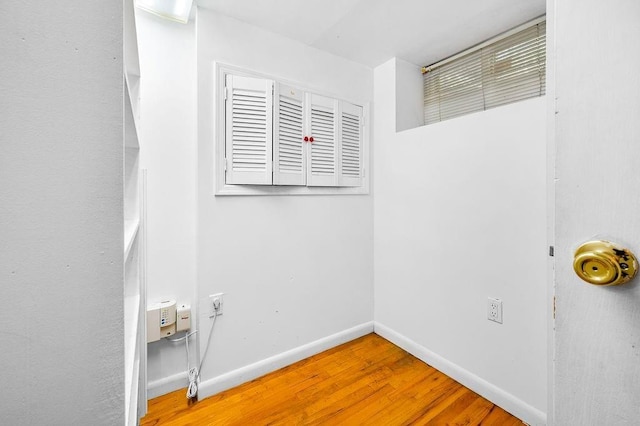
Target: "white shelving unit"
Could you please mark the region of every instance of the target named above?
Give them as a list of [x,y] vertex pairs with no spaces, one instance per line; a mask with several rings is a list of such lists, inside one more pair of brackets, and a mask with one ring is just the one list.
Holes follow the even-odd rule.
[[125,395],[125,425],[137,425],[147,409],[146,380],[146,317],[145,310],[146,290],[143,264],[144,248],[144,218],[141,200],[141,178],[139,168],[140,144],[138,136],[140,129],[140,72],[136,26],[133,0],[124,0],[124,44],[123,49],[124,59],[125,99],[124,130],[124,235],[123,254],[125,275],[124,286],[124,335]]

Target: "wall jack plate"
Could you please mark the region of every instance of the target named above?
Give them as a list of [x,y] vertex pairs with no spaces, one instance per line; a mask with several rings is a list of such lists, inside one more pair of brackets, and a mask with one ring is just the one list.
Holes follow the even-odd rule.
[[503,321],[502,316],[503,311],[502,309],[503,305],[501,300],[499,299],[489,297],[487,304],[487,319],[498,323],[502,324]]
[[209,296],[210,302],[210,315],[212,316],[217,313],[218,316],[223,314],[223,305],[224,307],[223,298],[223,294],[225,293],[217,293]]

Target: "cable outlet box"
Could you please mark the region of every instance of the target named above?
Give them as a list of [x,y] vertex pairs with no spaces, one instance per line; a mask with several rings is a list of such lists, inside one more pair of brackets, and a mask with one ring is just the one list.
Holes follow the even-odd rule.
[[176,300],[168,300],[157,303],[153,303],[147,307],[147,343],[153,342],[172,335],[176,333]]
[[185,331],[191,329],[191,310],[189,305],[181,304],[177,309],[177,314],[176,331]]

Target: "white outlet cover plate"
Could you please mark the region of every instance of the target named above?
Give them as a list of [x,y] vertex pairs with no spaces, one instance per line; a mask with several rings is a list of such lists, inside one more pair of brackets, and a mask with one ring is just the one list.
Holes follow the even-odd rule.
[[218,316],[223,314],[224,301],[223,298],[224,293],[215,293],[217,294],[213,294],[209,295],[210,305],[210,312],[212,316],[215,312],[214,305],[214,300],[215,302],[218,298],[220,302],[220,307],[217,313]]
[[501,324],[503,323],[502,312],[502,301],[499,299],[489,297],[487,303],[487,319]]

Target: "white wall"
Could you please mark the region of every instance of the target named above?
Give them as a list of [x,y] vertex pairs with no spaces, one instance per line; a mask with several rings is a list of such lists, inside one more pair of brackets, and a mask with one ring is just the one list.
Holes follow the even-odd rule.
[[372,329],[373,233],[372,197],[368,195],[340,196],[214,196],[213,180],[214,146],[213,61],[219,61],[299,83],[310,88],[365,102],[372,100],[372,73],[370,69],[309,47],[295,41],[199,8],[197,25],[198,65],[198,291],[201,310],[199,317],[201,353],[209,331],[208,294],[225,292],[224,315],[217,320],[202,374],[204,394],[210,393],[270,369],[326,346],[314,343],[331,336],[345,338],[344,332],[355,327],[361,333]]
[[[554,411],[556,425],[637,425],[640,417],[640,288],[638,280],[620,287],[602,288],[584,283],[572,272],[573,253],[577,246],[597,235],[614,240],[640,255],[639,184],[638,159],[640,155],[640,82],[638,75],[640,56],[637,42],[640,38],[640,2],[619,0],[610,1],[551,1],[548,9],[554,13],[556,47],[554,51],[556,76],[555,132],[556,158],[556,310]],[[593,25],[591,31],[584,31],[586,22]]]
[[81,2],[65,0],[49,6],[39,1],[2,2],[0,6],[0,86],[0,240],[0,296],[2,311],[0,318],[0,377],[0,424],[12,425],[124,424],[123,259],[123,102],[122,3],[93,0]]
[[[196,291],[196,177],[196,68],[195,25],[193,21],[186,25],[165,20],[143,11],[136,10],[141,74],[141,153],[141,168],[147,169],[147,231],[148,241],[147,298],[149,303],[175,298],[180,303],[190,303],[196,309]],[[172,379],[181,378],[182,387],[186,384],[186,356],[184,344],[171,343],[164,339],[148,345],[148,378],[151,397],[165,393],[176,387]]]
[[421,71],[421,67],[396,57],[395,64],[396,79],[395,92],[395,111],[396,133],[424,125],[424,101],[423,88],[424,80]]
[[[403,92],[406,79],[396,73],[396,60],[391,60],[375,69],[374,177],[375,317],[377,331],[412,350],[418,355],[530,423],[541,424],[546,407],[546,219],[545,98],[539,98],[431,125],[395,133],[396,86]],[[504,323],[500,325],[486,320],[487,296],[501,298],[504,304]],[[401,63],[399,70],[403,74],[409,67]]]
[[[422,78],[409,78],[420,67],[394,60],[376,69],[375,102],[375,196],[213,196],[214,144],[213,62],[218,61],[268,74],[349,99],[372,101],[373,76],[369,69],[201,8],[198,12],[198,142],[195,156],[190,126],[196,94],[187,84],[191,74],[193,24],[184,27],[147,17],[138,21],[142,66],[160,74],[145,79],[143,167],[149,168],[150,248],[150,293],[186,297],[197,290],[199,337],[201,354],[210,329],[208,294],[225,292],[225,314],[217,321],[203,370],[203,393],[210,394],[322,348],[347,329],[360,333],[372,318],[374,272],[378,332],[389,331],[450,361],[452,375],[462,372],[472,377],[532,422],[544,417],[546,390],[545,268],[546,254],[545,217],[545,100],[539,99],[397,134],[395,130],[422,124],[420,98],[411,95]],[[184,357],[182,346],[173,348],[167,342],[151,346],[149,374],[158,394],[184,385]],[[486,321],[486,296],[501,297],[505,303],[505,324],[499,325]],[[189,227],[197,214],[197,256],[191,264],[190,230],[180,233],[181,220]],[[197,213],[193,213],[190,186],[197,168]],[[184,281],[179,281],[171,261],[184,268]],[[449,254],[461,251],[473,255],[462,260]],[[193,284],[189,267],[197,269],[198,285]],[[446,316],[447,327],[430,326],[443,323],[440,316]],[[404,100],[396,109],[396,97]]]

